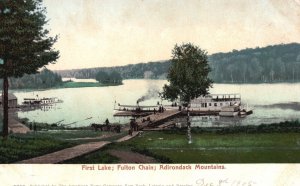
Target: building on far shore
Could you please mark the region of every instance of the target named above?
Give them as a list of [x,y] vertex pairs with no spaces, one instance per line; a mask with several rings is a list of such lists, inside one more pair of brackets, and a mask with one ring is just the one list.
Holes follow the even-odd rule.
[[[19,105],[17,103],[17,98],[14,94],[10,93],[8,95],[8,104],[9,108],[15,108]],[[1,109],[3,107],[2,102],[3,104],[3,98],[1,94],[0,99],[0,105]]]

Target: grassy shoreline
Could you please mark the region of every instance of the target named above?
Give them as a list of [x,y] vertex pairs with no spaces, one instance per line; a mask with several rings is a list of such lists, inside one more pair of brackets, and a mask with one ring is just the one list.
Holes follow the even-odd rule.
[[26,89],[28,88],[20,89],[11,89],[12,92],[17,91],[22,91],[26,92],[33,91],[42,91],[54,89],[72,88],[79,88],[96,87],[101,87],[116,86],[123,85],[123,83],[119,84],[101,84],[97,82],[62,82],[61,84],[53,86],[54,87],[40,88],[36,87],[38,88]]
[[[119,159],[111,155],[107,152],[110,150],[122,150],[135,152],[152,157],[162,163],[300,163],[300,125],[299,121],[288,121],[275,124],[254,126],[225,127],[216,129],[200,128],[192,128],[192,144],[187,144],[187,139],[186,130],[154,131],[143,132],[142,135],[125,142],[111,144],[102,149],[84,156],[63,163],[118,163]],[[47,124],[44,127],[50,131],[43,131],[31,132],[27,134],[10,134],[9,140],[0,142],[0,163],[11,163],[45,154],[87,142],[104,140],[113,142],[115,140],[128,134],[126,130],[119,134],[106,132],[94,131],[90,128],[84,128],[68,130]]]
[[187,139],[185,134],[174,134],[162,132],[146,132],[141,136],[125,142],[112,144],[103,149],[82,157],[77,158],[71,161],[73,163],[83,163],[87,162],[92,163],[105,163],[116,162],[115,157],[113,157],[114,161],[107,160],[108,156],[106,158],[106,162],[102,162],[102,160],[93,158],[100,154],[107,154],[107,150],[121,150],[137,152],[154,158],[162,163],[300,163],[300,133],[273,133],[269,134],[265,133],[255,134],[228,134],[224,135],[220,134],[205,133],[199,134],[192,134],[193,144],[187,144]]
[[[296,121],[289,121],[271,124],[263,124],[256,126],[240,126],[212,128],[206,128],[196,127],[192,128],[192,144],[188,144],[187,140],[186,129],[177,130],[144,132],[142,136],[121,143],[108,145],[105,149],[100,150],[85,156],[68,161],[74,163],[82,163],[86,162],[93,163],[108,163],[117,162],[116,157],[112,157],[108,153],[109,150],[122,150],[135,152],[152,157],[162,163],[300,163],[300,123],[297,119]],[[96,157],[101,155],[105,156],[104,161]]]

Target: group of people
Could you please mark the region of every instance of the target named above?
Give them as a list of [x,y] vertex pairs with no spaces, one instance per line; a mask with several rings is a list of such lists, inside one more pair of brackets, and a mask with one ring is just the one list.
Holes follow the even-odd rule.
[[31,122],[29,125],[29,129],[32,130],[37,131],[37,126],[35,122],[33,126]]
[[135,119],[133,119],[135,118],[131,119],[130,124],[129,135],[132,135],[133,131],[138,131],[138,125]]
[[159,106],[158,110],[157,112],[155,108],[154,107],[153,111],[155,115],[158,111],[158,113],[162,113],[166,110],[163,106]]
[[177,107],[177,103],[175,102],[170,105],[173,107]]

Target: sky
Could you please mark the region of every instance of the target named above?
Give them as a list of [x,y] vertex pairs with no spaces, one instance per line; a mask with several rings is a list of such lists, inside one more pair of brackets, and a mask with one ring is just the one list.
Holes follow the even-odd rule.
[[51,35],[58,35],[59,39],[54,47],[60,51],[60,57],[55,65],[48,65],[48,68],[54,70],[117,66],[137,63],[170,59],[172,50],[176,43],[180,44],[190,42],[205,50],[210,54],[221,52],[227,52],[237,49],[260,47],[283,43],[300,42],[300,0],[44,0],[44,5],[47,10],[48,25]]

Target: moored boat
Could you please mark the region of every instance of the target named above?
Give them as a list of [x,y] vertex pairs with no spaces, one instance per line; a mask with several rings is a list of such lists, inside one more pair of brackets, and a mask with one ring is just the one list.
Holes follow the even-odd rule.
[[221,111],[223,107],[228,107],[241,104],[241,98],[240,94],[210,94],[206,96],[202,96],[192,100],[190,106],[190,110],[205,112],[214,111],[220,112]]
[[54,97],[50,98],[45,98],[45,97],[40,99],[38,98],[24,98],[24,101],[22,102],[23,106],[37,106],[48,105],[58,103],[62,103],[63,101],[59,99]]
[[222,107],[220,112],[219,113],[220,117],[221,116],[231,117],[238,116],[240,112],[240,108],[239,105],[235,105],[231,106],[228,106]]

